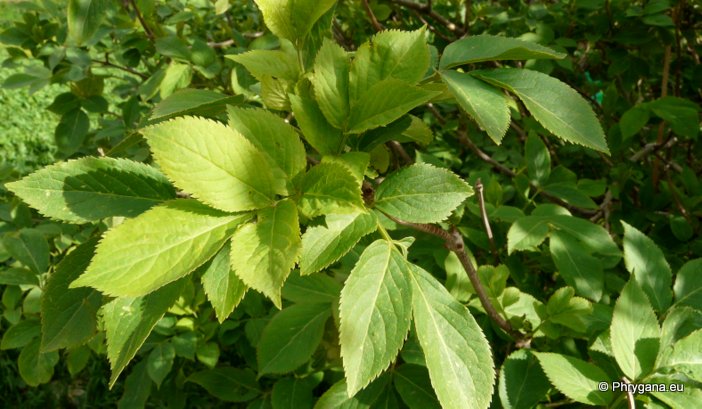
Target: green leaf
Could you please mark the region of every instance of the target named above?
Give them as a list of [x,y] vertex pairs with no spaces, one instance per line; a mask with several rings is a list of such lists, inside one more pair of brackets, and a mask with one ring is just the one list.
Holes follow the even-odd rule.
[[48,244],[45,237],[39,232],[35,230],[23,229],[15,233],[5,234],[2,239],[2,243],[5,249],[12,257],[37,274],[45,273],[48,268],[50,255]]
[[648,108],[659,117],[669,123],[673,131],[680,136],[692,139],[696,139],[699,132],[699,106],[691,101],[686,99],[669,96],[660,98],[647,104]]
[[267,157],[242,135],[221,123],[197,117],[181,117],[146,128],[142,131],[152,149],[155,160],[166,175],[179,187],[210,206],[226,211],[233,212],[262,208],[272,205],[276,194],[286,195],[285,176],[277,167],[269,165]]
[[116,408],[121,409],[144,408],[152,391],[152,383],[148,373],[147,365],[147,361],[144,360],[136,364],[125,380],[124,387],[124,392]]
[[333,213],[348,213],[363,208],[363,203],[361,195],[361,183],[351,172],[348,166],[338,163],[325,162],[314,166],[305,174],[300,183],[302,195],[300,201],[300,209],[306,216],[311,218],[319,215]]
[[[0,270],[0,285],[20,286],[21,285],[33,285],[38,286],[39,284],[38,276],[33,272],[27,269],[23,268],[10,268],[6,269]],[[5,251],[4,245],[0,244]]]
[[221,94],[213,91],[202,89],[182,89],[175,92],[171,95],[160,102],[154,107],[150,117],[151,121],[169,119],[178,116],[190,114],[198,114],[211,116],[225,111],[227,105],[232,105],[242,102],[242,96],[233,96]]
[[79,246],[65,257],[56,267],[55,271],[50,275],[43,292],[41,303],[42,327],[42,351],[49,351],[61,348],[69,348],[81,345],[95,334],[97,326],[97,313],[102,303],[102,295],[98,292],[91,288],[85,288],[69,289],[69,284],[85,271],[94,254],[97,240],[93,238]]
[[144,297],[130,297],[118,298],[104,305],[102,310],[107,342],[107,354],[111,368],[110,387],[112,387],[123,370],[140,349],[156,324],[179,297],[184,284],[184,279],[170,284]]
[[286,299],[295,303],[311,303],[332,304],[338,301],[342,285],[336,280],[324,274],[318,274],[310,276],[302,276],[295,274],[290,276],[283,287],[282,296]]
[[212,260],[203,274],[201,279],[203,287],[208,299],[214,308],[218,321],[222,324],[241,301],[243,299],[247,289],[246,285],[239,279],[231,268],[229,261],[231,252],[229,243],[226,243]]
[[702,328],[698,330],[678,341],[674,344],[672,352],[665,365],[674,368],[675,372],[683,373],[692,379],[698,382],[702,382],[702,354],[699,352],[702,351]]
[[26,319],[19,322],[5,330],[0,343],[0,350],[4,350],[21,348],[27,345],[41,335],[41,326],[39,321],[34,319]]
[[610,329],[612,352],[623,373],[632,381],[640,379],[652,371],[654,366],[659,349],[660,337],[660,330],[656,316],[646,296],[633,276],[622,291],[615,305]]
[[108,4],[106,0],[69,0],[68,5],[67,23],[68,25],[68,41],[73,45],[81,46],[92,38],[97,31],[105,15]]
[[636,279],[641,286],[656,311],[665,311],[671,303],[672,295],[671,291],[672,277],[671,269],[661,249],[649,238],[632,226],[622,221],[624,228],[624,236],[623,240],[624,258],[626,268]]
[[440,60],[440,68],[444,69],[466,64],[488,61],[507,60],[552,59],[563,59],[566,55],[538,44],[513,38],[489,35],[476,35],[461,39],[450,44],[445,48]]
[[322,155],[333,154],[339,152],[342,142],[342,134],[340,130],[333,127],[327,120],[316,101],[304,93],[299,96],[293,94],[289,94],[290,101],[292,110],[299,126],[306,141],[316,150]]
[[214,342],[208,342],[201,345],[197,348],[196,353],[197,360],[202,363],[206,366],[210,368],[214,368],[219,360],[220,354],[219,344]]
[[650,118],[649,110],[644,107],[637,105],[623,113],[620,119],[619,126],[622,139],[625,140],[638,133],[648,122]]
[[192,77],[192,67],[188,64],[183,64],[171,61],[166,70],[163,78],[159,86],[159,94],[162,99],[167,98],[177,90],[187,87],[191,83]]
[[436,223],[444,220],[467,198],[473,194],[472,188],[458,176],[449,170],[423,163],[409,166],[390,175],[380,184],[375,193],[375,207],[384,212],[404,221],[419,223]]
[[425,356],[432,384],[443,409],[488,408],[492,398],[495,374],[490,347],[480,327],[465,306],[459,302],[430,274],[417,266],[413,266],[411,275],[412,283],[412,306],[416,331]]
[[589,104],[578,92],[559,80],[539,72],[523,69],[501,68],[488,71],[475,71],[470,73],[489,83],[507,90],[517,95],[537,121],[556,136],[570,142],[578,144],[609,154],[602,128],[597,118]]
[[314,409],[368,409],[375,408],[375,405],[380,399],[383,394],[388,388],[391,377],[387,374],[381,376],[365,388],[354,395],[350,396],[347,392],[348,389],[346,380],[343,379],[336,383],[323,394],[314,406]]
[[59,355],[57,351],[45,352],[40,352],[40,340],[37,338],[22,349],[17,362],[20,375],[27,385],[34,387],[49,382],[54,374],[54,366],[59,362]]
[[355,134],[389,124],[407,113],[412,109],[429,101],[441,93],[434,91],[430,91],[393,78],[388,78],[375,84],[363,94],[359,98],[351,107],[348,129],[348,133]]
[[90,122],[86,113],[80,109],[74,109],[63,115],[59,123],[55,129],[54,135],[56,144],[59,150],[67,156],[77,151],[80,147],[88,133],[90,128]]
[[242,369],[227,367],[219,367],[213,369],[197,372],[188,377],[186,381],[195,383],[206,389],[210,394],[221,400],[228,402],[245,402],[253,399],[261,393],[257,382],[255,373],[248,369]]
[[310,378],[284,378],[277,381],[273,386],[271,397],[271,401],[273,409],[312,409],[314,401],[313,390],[315,385]]
[[287,39],[297,44],[303,40],[311,29],[315,22],[331,8],[337,2],[335,0],[254,0],[261,11],[266,25],[276,36]]
[[329,304],[305,303],[293,305],[278,312],[269,322],[262,334],[257,346],[258,367],[260,375],[266,374],[291,372],[309,360],[321,342],[325,324],[331,313]]
[[89,347],[85,345],[83,345],[73,349],[69,350],[65,358],[66,366],[71,376],[74,377],[84,369],[90,359],[91,355],[91,351]]
[[299,65],[294,53],[281,50],[252,50],[247,52],[235,55],[227,55],[226,58],[230,59],[244,66],[254,77],[260,81],[266,77],[270,77],[279,78],[292,81],[296,81],[299,76]]
[[494,142],[499,145],[505,135],[510,123],[510,115],[507,98],[500,90],[482,81],[476,79],[469,74],[452,71],[441,71],[441,78],[459,104],[487,133]]
[[545,397],[550,387],[549,381],[534,355],[529,351],[525,349],[521,349],[510,354],[504,361],[499,376],[499,385],[498,385],[500,401],[505,409],[528,409],[533,407]]
[[314,73],[310,80],[314,88],[315,97],[321,111],[331,125],[339,129],[345,129],[350,111],[349,102],[349,76],[350,64],[348,55],[342,48],[331,40],[325,38],[315,60]]
[[167,179],[157,170],[151,166],[125,159],[85,157],[45,167],[16,182],[6,185],[10,190],[45,216],[58,220],[74,223],[83,223],[95,221],[114,216],[134,217],[165,200],[175,198],[175,191]]
[[580,359],[567,356],[555,353],[535,352],[535,354],[550,381],[556,388],[569,398],[581,403],[592,405],[605,406],[611,402],[613,398],[613,394],[611,390],[602,391],[598,390],[598,383],[603,382],[608,382],[609,378],[603,370],[593,364],[584,361]]
[[553,259],[560,274],[566,283],[575,288],[577,293],[594,301],[599,301],[603,294],[604,282],[604,272],[599,259],[589,254],[577,240],[567,233],[558,231],[551,234],[549,248]]
[[402,400],[410,409],[440,409],[441,407],[437,398],[432,388],[429,374],[425,366],[409,364],[403,364],[393,371],[393,379],[394,385]]
[[259,150],[272,158],[269,162],[275,164],[288,176],[288,180],[292,180],[295,176],[306,168],[306,155],[305,148],[295,129],[278,116],[269,111],[262,109],[247,109],[235,107],[229,107],[227,111],[229,116],[229,126],[241,134]]
[[154,382],[159,387],[172,368],[176,353],[175,352],[175,348],[169,343],[158,343],[151,351],[147,359],[147,369],[148,375]]
[[511,226],[507,234],[508,248],[508,254],[511,254],[515,251],[536,251],[538,246],[545,240],[549,233],[549,226],[543,218],[537,217],[523,217],[516,220]]
[[[702,275],[698,272],[702,271],[702,257],[694,260],[689,261],[680,268],[677,273],[674,288],[675,297],[676,301],[676,305],[687,305],[702,311]],[[303,238],[303,255],[304,253],[304,236]]]
[[430,52],[426,42],[426,28],[421,28],[411,32],[395,30],[388,30],[377,33],[368,41],[362,44],[355,52],[350,74],[351,101],[357,101],[377,83],[389,78],[393,78],[411,84],[415,84],[423,78],[429,67],[430,59]]
[[301,247],[300,230],[296,205],[290,199],[279,201],[274,207],[267,208],[259,211],[257,223],[249,223],[239,228],[232,237],[231,254],[231,265],[237,275],[245,284],[269,297],[277,307],[281,309],[281,289],[286,279],[297,260]]
[[409,267],[408,263],[398,249],[391,243],[384,240],[376,240],[364,250],[346,282],[341,294],[339,340],[347,384],[348,395],[352,396],[365,387],[385,370],[396,357],[408,333],[411,317],[411,285],[407,276]]
[[548,314],[547,321],[565,326],[575,331],[583,332],[587,329],[589,319],[593,314],[593,305],[585,299],[580,297],[574,297],[575,290],[570,287],[562,287],[555,292],[549,299],[546,306],[546,310]]
[[370,212],[359,212],[350,214],[331,214],[326,216],[326,226],[320,226],[308,227],[302,238],[302,250],[300,264],[301,275],[307,275],[322,270],[337,261],[351,250],[362,237],[371,233],[377,229],[377,223],[375,215]]
[[104,236],[97,248],[97,252],[86,272],[73,282],[70,287],[91,286],[106,294],[116,296],[143,296],[188,274],[211,258],[217,252],[239,224],[247,220],[250,216],[246,214],[239,215],[227,214],[204,206],[193,200],[180,199],[168,202],[152,209],[109,230]]
[[525,157],[527,164],[528,173],[531,179],[542,185],[548,181],[551,169],[551,162],[550,153],[541,139],[536,133],[530,133],[526,141],[525,148]]

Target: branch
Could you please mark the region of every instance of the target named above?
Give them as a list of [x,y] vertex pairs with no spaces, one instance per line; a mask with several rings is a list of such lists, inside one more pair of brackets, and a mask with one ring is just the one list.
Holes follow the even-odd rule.
[[149,26],[148,26],[137,5],[135,0],[129,0],[129,1],[135,12],[137,17],[147,36],[151,42],[155,42],[155,36],[153,32]]
[[121,70],[137,76],[144,80],[148,79],[148,76],[135,70],[130,67],[118,65],[113,63],[109,61],[106,54],[106,58],[104,61],[95,59],[90,60],[95,63],[98,63],[104,66],[113,68]]
[[232,39],[231,39],[220,42],[209,42],[206,44],[210,47],[215,48],[225,48],[230,46],[234,44],[236,42]]
[[385,30],[385,27],[378,21],[371,8],[368,2],[368,0],[363,0],[362,2],[366,13],[368,16],[372,24],[376,31],[381,31]]
[[445,27],[450,31],[459,36],[464,34],[463,30],[455,24],[443,16],[439,14],[432,9],[432,2],[430,1],[425,5],[418,4],[408,0],[391,0],[392,2],[405,7],[419,12],[425,14],[438,22]]
[[[664,56],[662,77],[661,90],[661,97],[667,97],[667,92],[669,76],[669,71],[671,59],[671,46],[669,45],[665,47]],[[652,182],[655,190],[657,190],[659,182],[659,171],[660,163],[658,159],[654,158],[652,173]],[[662,121],[659,126],[657,137],[657,144],[663,144],[663,140],[665,127],[665,121]]]
[[477,192],[479,208],[481,213],[483,224],[490,244],[491,250],[494,260],[495,265],[499,265],[499,259],[497,250],[488,217],[486,212],[483,191],[483,185],[479,177],[475,185],[475,189]]

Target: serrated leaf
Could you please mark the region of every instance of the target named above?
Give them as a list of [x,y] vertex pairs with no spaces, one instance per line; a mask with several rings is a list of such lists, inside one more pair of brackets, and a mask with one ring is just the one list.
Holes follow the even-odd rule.
[[312,303],[331,304],[336,302],[339,298],[342,284],[333,278],[323,274],[318,274],[310,276],[302,276],[295,274],[288,278],[282,291],[282,296],[287,300],[297,303]]
[[660,330],[656,316],[646,296],[633,277],[625,286],[615,304],[610,328],[612,352],[623,373],[632,381],[640,379],[653,370],[660,344]]
[[545,240],[549,232],[549,227],[543,218],[535,217],[523,217],[516,220],[511,226],[507,234],[508,250],[508,254],[511,254],[515,251],[535,251],[540,244]]
[[521,349],[510,354],[505,360],[500,370],[499,379],[499,395],[502,406],[506,409],[529,409],[533,407],[545,397],[550,387],[549,381],[534,355],[529,351],[525,349]]
[[340,380],[329,388],[320,398],[315,404],[314,409],[368,409],[375,408],[375,405],[381,397],[384,391],[388,388],[391,378],[388,374],[384,374],[355,395],[351,396],[347,393],[348,387],[345,379]]
[[389,175],[378,187],[375,194],[375,207],[384,212],[404,221],[419,223],[436,223],[444,220],[467,198],[473,194],[472,188],[458,176],[449,170],[423,163],[409,166]]
[[92,239],[79,246],[65,257],[56,267],[55,271],[50,275],[43,292],[41,303],[42,329],[42,351],[49,351],[61,348],[71,348],[82,344],[95,334],[97,324],[97,313],[102,303],[102,295],[98,292],[91,288],[83,288],[69,289],[69,284],[83,273],[89,265],[95,251],[97,240]]
[[150,117],[150,121],[163,120],[189,114],[212,115],[220,113],[224,111],[226,106],[242,102],[242,97],[222,94],[213,91],[202,89],[182,89],[175,92],[171,95],[160,102],[154,107]]
[[355,52],[350,74],[351,92],[350,97],[352,102],[358,100],[377,83],[389,78],[393,78],[411,84],[415,84],[423,78],[429,67],[430,57],[430,52],[426,42],[425,27],[414,31],[387,30],[378,33],[360,46]]
[[425,354],[432,385],[443,409],[488,408],[493,394],[495,375],[490,347],[480,327],[464,305],[459,302],[433,277],[429,273],[417,266],[413,266],[410,276],[412,280],[412,306],[415,326],[420,343]]
[[339,129],[345,129],[350,111],[349,100],[349,76],[350,64],[348,55],[342,48],[331,40],[325,38],[315,60],[314,73],[310,80],[313,86],[317,104],[329,123]]
[[270,163],[276,164],[288,176],[288,180],[292,180],[295,176],[307,167],[305,148],[295,129],[281,118],[267,110],[261,109],[247,109],[235,107],[229,107],[227,111],[229,118],[229,125],[246,138],[259,150],[271,158]]
[[301,275],[310,274],[322,270],[337,261],[352,249],[361,238],[377,229],[377,223],[375,215],[369,212],[359,212],[350,214],[332,214],[326,216],[326,226],[320,226],[308,227],[302,238],[302,250],[300,264]]
[[411,409],[440,409],[441,407],[432,388],[428,371],[424,366],[409,364],[403,364],[393,371],[393,383],[403,402]]
[[505,89],[517,95],[537,121],[556,136],[570,142],[578,144],[609,154],[603,130],[597,118],[589,104],[578,92],[559,80],[539,72],[523,69],[501,68],[488,71],[473,71],[471,74],[491,84]]
[[230,261],[231,246],[227,242],[212,260],[204,272],[201,279],[203,287],[208,299],[214,308],[217,318],[221,325],[243,298],[247,289],[246,285],[238,278],[230,266]]
[[175,357],[175,348],[169,343],[158,343],[151,351],[147,359],[147,368],[148,376],[155,382],[158,388],[171,370]]
[[279,202],[273,207],[259,210],[257,223],[249,223],[239,228],[232,237],[231,254],[230,258],[232,267],[237,275],[245,284],[269,297],[277,307],[281,309],[281,289],[286,279],[297,260],[301,245],[300,230],[297,209],[293,201],[287,199]]
[[327,120],[316,101],[309,96],[303,93],[299,96],[290,93],[289,96],[292,110],[299,126],[306,141],[316,150],[322,155],[338,153],[341,148],[342,140],[342,134],[340,130],[333,127]]
[[505,135],[510,123],[510,115],[507,98],[500,90],[482,81],[476,79],[469,74],[452,71],[442,71],[441,76],[448,89],[462,108],[473,118],[495,143],[499,145]]
[[187,87],[191,83],[192,77],[192,67],[188,64],[183,64],[173,61],[171,61],[166,70],[164,76],[159,85],[159,94],[162,99],[167,98],[177,90]]
[[301,211],[309,218],[324,214],[352,212],[363,207],[363,202],[361,196],[361,185],[348,167],[341,164],[328,162],[316,165],[309,170],[302,178],[300,183],[302,195],[299,203]]
[[570,287],[562,287],[554,292],[554,293],[549,299],[546,306],[546,310],[548,314],[548,321],[565,326],[575,331],[582,332],[587,328],[587,323],[586,318],[592,316],[593,312],[593,306],[589,301],[583,298],[574,296],[575,290]]
[[466,64],[488,61],[507,60],[552,59],[562,59],[566,55],[538,44],[513,38],[489,35],[483,34],[464,38],[450,44],[445,48],[440,60],[440,68],[444,69]]
[[386,125],[401,117],[417,106],[426,103],[439,94],[439,92],[426,90],[403,81],[392,78],[388,78],[375,84],[362,95],[351,105],[351,109],[348,127],[348,133],[355,134],[371,129]]
[[36,274],[40,274],[45,273],[49,265],[49,247],[45,237],[40,232],[30,229],[22,229],[17,232],[3,235],[2,244],[7,252],[15,259],[31,270]]
[[667,360],[666,365],[674,368],[676,372],[685,374],[697,382],[702,382],[702,329],[699,329],[676,342],[672,347],[672,352]]
[[558,390],[568,397],[578,402],[590,405],[606,406],[614,398],[611,390],[602,391],[598,390],[598,383],[602,382],[606,382],[610,379],[603,370],[596,366],[580,359],[555,353],[535,352],[535,354],[550,381]]
[[294,43],[297,43],[304,39],[319,18],[336,3],[336,0],[254,0],[261,11],[266,25],[276,36],[287,39]]
[[41,335],[41,326],[39,321],[35,319],[25,319],[11,326],[5,330],[0,343],[0,350],[16,349],[24,347],[35,339]]
[[50,381],[54,372],[54,366],[59,362],[59,355],[56,351],[44,352],[40,352],[40,340],[37,338],[23,348],[19,355],[17,363],[20,375],[25,382],[29,386],[35,387],[39,385]]
[[325,324],[331,313],[330,306],[326,304],[310,303],[296,304],[279,311],[269,322],[263,332],[257,346],[257,353],[259,374],[284,373],[293,371],[309,360],[321,342]]
[[560,274],[566,283],[576,289],[577,293],[590,299],[597,302],[602,296],[604,285],[604,272],[599,259],[588,253],[579,242],[566,232],[552,232],[549,243],[549,248],[553,259]]
[[211,258],[217,252],[239,224],[251,217],[247,214],[228,214],[206,207],[193,200],[180,199],[168,202],[152,209],[134,219],[130,219],[108,231],[98,246],[96,254],[86,272],[71,284],[70,288],[90,286],[112,296],[143,296],[188,274]]
[[408,333],[411,317],[411,286],[408,276],[409,265],[401,253],[393,244],[383,240],[377,240],[365,249],[350,274],[341,293],[339,339],[349,397],[354,395],[382,373],[396,357]]
[[368,152],[353,151],[347,152],[340,155],[329,155],[322,157],[321,163],[328,163],[340,165],[348,169],[355,178],[360,186],[363,183],[365,174],[370,162],[371,156]]
[[106,0],[69,0],[68,5],[67,19],[68,31],[68,40],[74,45],[80,46],[92,38],[97,31],[105,14],[108,3]]
[[[698,258],[687,262],[677,271],[674,289],[676,305],[687,305],[702,311],[702,274],[698,273],[702,270],[702,258]],[[303,238],[303,250],[304,248],[304,236]]]
[[271,394],[271,402],[273,409],[312,409],[314,401],[313,392],[315,385],[312,378],[284,378],[277,381],[273,386]]
[[104,305],[102,310],[107,342],[107,356],[110,362],[111,375],[109,384],[111,388],[123,370],[140,349],[156,324],[179,297],[185,282],[181,280],[170,284],[154,292],[143,297],[128,297],[118,298]]
[[236,131],[218,122],[196,117],[181,117],[146,128],[142,132],[150,146],[155,160],[163,171],[177,186],[210,206],[226,211],[233,212],[263,208],[272,204],[276,194],[287,195],[285,183],[286,177],[277,167],[269,165],[267,156]]
[[194,373],[187,378],[187,381],[195,383],[203,387],[212,395],[221,400],[228,402],[246,402],[260,395],[261,391],[257,382],[255,373],[248,369],[243,369],[227,367],[216,368]]
[[296,81],[299,76],[299,65],[294,54],[281,50],[252,50],[247,52],[235,55],[226,55],[226,58],[230,59],[244,66],[254,77],[260,81],[265,77],[274,77],[292,81]]
[[83,223],[95,221],[114,216],[134,217],[153,206],[167,200],[175,197],[175,191],[168,180],[157,170],[151,166],[125,159],[87,157],[47,166],[33,173],[20,180],[7,185],[8,189],[45,216],[58,220],[74,223]]
[[672,279],[672,271],[661,249],[649,238],[632,226],[622,221],[624,228],[624,236],[623,240],[624,258],[626,268],[636,279],[646,294],[655,311],[665,311],[671,303],[672,297],[671,289]]

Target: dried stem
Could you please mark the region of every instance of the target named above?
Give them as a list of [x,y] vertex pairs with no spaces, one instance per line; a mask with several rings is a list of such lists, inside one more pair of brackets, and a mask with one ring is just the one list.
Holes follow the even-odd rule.
[[385,143],[393,152],[395,156],[402,159],[405,164],[412,164],[414,161],[399,142],[392,140]]
[[424,14],[432,18],[445,27],[450,31],[456,35],[463,35],[464,33],[462,29],[452,22],[432,9],[431,2],[425,5],[423,5],[406,0],[392,0],[393,3],[397,4],[416,11]]
[[206,44],[210,47],[215,48],[225,48],[230,46],[234,44],[236,42],[232,39],[231,39],[219,42],[209,42]]
[[147,36],[151,42],[155,42],[155,36],[153,32],[146,22],[137,5],[135,0],[129,0],[130,3],[135,12],[137,17]]
[[499,259],[498,254],[493,235],[485,207],[484,195],[483,192],[484,188],[480,178],[478,178],[475,185],[475,189],[477,192],[479,208],[481,213],[483,224],[490,244],[491,250],[494,260],[495,265],[499,264]]
[[368,0],[363,0],[362,2],[366,13],[371,21],[372,24],[376,31],[381,31],[385,29],[385,27],[378,21],[371,8],[368,2]]
[[130,67],[118,65],[113,63],[109,61],[107,54],[105,60],[101,60],[93,59],[91,61],[102,65],[106,67],[109,67],[121,70],[123,71],[139,77],[144,80],[148,78],[148,76],[135,70]]

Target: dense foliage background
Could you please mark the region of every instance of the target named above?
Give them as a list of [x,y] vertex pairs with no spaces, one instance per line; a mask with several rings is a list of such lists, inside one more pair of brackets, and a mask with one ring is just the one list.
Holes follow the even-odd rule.
[[[341,0],[322,19],[319,42],[327,34],[347,51],[353,51],[383,29],[416,30],[425,27],[434,67],[448,45],[460,39],[485,34],[519,38],[567,54],[563,59],[520,59],[467,64],[464,71],[511,66],[546,73],[571,86],[588,102],[604,129],[609,154],[556,139],[516,97],[509,102],[512,121],[500,145],[447,93],[412,110],[415,120],[389,135],[366,133],[387,139],[370,149],[369,179],[379,179],[415,162],[452,170],[475,188],[476,194],[454,211],[444,227],[456,226],[495,305],[520,337],[516,339],[487,316],[458,259],[439,238],[388,219],[383,222],[394,239],[415,236],[408,258],[437,277],[457,300],[467,305],[488,339],[499,376],[491,407],[578,407],[594,401],[558,384],[542,356],[523,351],[551,352],[592,363],[614,381],[630,375],[613,356],[609,339],[613,312],[625,288],[641,312],[651,308],[655,329],[663,333],[652,359],[664,363],[675,342],[684,339],[696,366],[661,365],[646,381],[685,383],[685,394],[637,394],[637,407],[685,407],[701,398],[700,362],[702,317],[702,183],[702,145],[698,143],[702,94],[702,8],[698,2],[661,0],[483,1]],[[153,163],[141,130],[161,119],[187,113],[219,118],[227,105],[266,107],[295,124],[287,94],[295,88],[279,78],[262,78],[237,55],[252,50],[290,50],[289,44],[270,33],[254,0],[129,0],[100,2],[100,16],[85,18],[90,1],[0,2],[0,57],[4,60],[0,72],[0,179],[9,184],[52,162],[89,156],[124,158]],[[0,312],[0,406],[9,407],[307,407],[328,405],[347,389],[333,386],[344,377],[336,330],[338,291],[371,239],[365,238],[317,281],[335,317],[319,325],[319,346],[292,370],[261,372],[261,343],[291,304],[313,292],[296,273],[283,291],[285,308],[281,311],[260,293],[250,290],[232,314],[221,322],[197,279],[185,285],[176,304],[160,319],[133,361],[111,387],[103,323],[94,317],[89,336],[63,349],[40,350],[47,281],[79,244],[85,251],[106,230],[123,222],[123,216],[79,225],[50,221],[2,186],[0,209]],[[361,393],[352,407],[438,407],[414,330],[389,371]],[[191,107],[182,89],[215,90],[222,98]],[[318,49],[311,47],[296,56],[310,72]],[[631,274],[642,274],[645,298],[626,284]],[[618,394],[602,404],[624,408],[633,398]],[[314,166],[322,157],[309,148],[308,163]],[[489,220],[491,233],[486,233],[483,213]],[[215,372],[222,367],[238,368],[233,372]],[[560,97],[543,92],[544,101]]]

